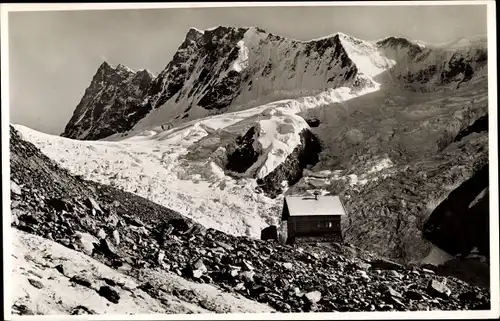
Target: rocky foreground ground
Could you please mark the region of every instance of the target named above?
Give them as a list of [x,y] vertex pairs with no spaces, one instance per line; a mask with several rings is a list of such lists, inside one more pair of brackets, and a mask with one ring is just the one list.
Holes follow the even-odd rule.
[[[82,270],[74,269],[56,260],[41,266],[45,272],[33,274],[23,286],[25,294],[13,302],[13,312],[19,314],[43,313],[37,307],[37,293],[51,285],[51,278],[61,275],[68,280],[59,284],[60,295],[69,295],[77,287],[112,307],[132,300],[150,300],[151,313],[254,312],[265,312],[338,311],[435,310],[490,309],[490,290],[468,284],[453,277],[443,277],[435,274],[434,267],[408,267],[386,260],[347,244],[313,245],[297,247],[242,237],[234,237],[212,229],[206,229],[177,213],[130,193],[73,176],[46,157],[33,145],[22,140],[11,126],[11,173],[12,225],[18,238],[13,256],[17,260],[23,260],[29,270],[30,252],[37,252],[27,244],[60,243],[46,247],[46,253],[38,257],[57,256],[62,250],[100,262]],[[89,307],[83,300],[64,313],[83,314],[108,313],[117,309],[109,308],[100,309]],[[120,313],[137,313],[143,312],[133,304],[124,304]],[[235,303],[228,306],[212,298],[220,295],[230,296]],[[119,276],[119,280],[101,275],[112,272]],[[172,301],[185,303],[178,309],[172,308]],[[258,304],[246,308],[245,300]],[[19,277],[19,271],[13,271],[13,278]],[[195,284],[206,287],[202,292]],[[29,253],[16,253],[16,248]],[[206,298],[211,293],[211,301]]]

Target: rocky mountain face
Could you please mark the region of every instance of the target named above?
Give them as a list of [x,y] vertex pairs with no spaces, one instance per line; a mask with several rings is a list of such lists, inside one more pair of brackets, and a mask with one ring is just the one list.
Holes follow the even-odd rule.
[[395,66],[388,71],[388,76],[397,80],[405,89],[429,92],[434,91],[442,85],[452,84],[456,87],[471,80],[475,75],[484,73],[487,62],[487,48],[485,43],[481,43],[464,47],[446,47],[426,46],[416,43],[404,38],[389,37],[376,43],[386,57],[396,60]]
[[152,74],[145,70],[134,72],[121,64],[114,68],[106,62],[103,62],[83,96],[61,136],[71,138],[95,140],[107,137],[117,132],[125,131],[129,129],[150,111],[141,105],[144,98],[151,83],[154,78]]
[[[13,311],[17,314],[40,314],[40,302],[50,303],[51,297],[37,298],[38,293],[52,293],[68,287],[76,297],[92,298],[81,302],[64,298],[48,306],[64,313],[79,314],[105,313],[120,308],[119,314],[147,309],[161,313],[244,312],[269,311],[293,312],[310,311],[353,311],[490,309],[490,298],[487,290],[467,284],[453,277],[436,276],[434,267],[411,267],[392,262],[348,244],[333,244],[329,246],[302,246],[294,247],[273,242],[228,235],[213,229],[206,229],[177,213],[130,193],[73,176],[46,157],[32,144],[22,140],[15,129],[10,127],[11,162],[11,209],[16,249],[32,248],[23,260],[16,251],[12,256],[24,269],[16,269],[12,274],[24,290],[13,298]],[[95,273],[93,266],[98,266],[101,275]],[[45,248],[51,250],[38,253]]]
[[[143,128],[176,120],[189,120],[224,111],[230,107],[242,109],[280,99],[315,93],[322,90],[344,86],[354,87],[373,86],[370,76],[391,66],[391,62],[378,54],[375,45],[341,34],[305,42],[288,39],[268,33],[258,28],[220,27],[204,31],[190,29],[185,39],[166,68],[149,84],[145,93],[135,91],[130,103],[125,109],[113,94],[113,90],[117,84],[110,80],[111,88],[106,91],[107,95],[101,94],[100,75],[117,78],[110,67],[100,68],[93,82],[86,93],[64,133],[65,137],[80,139],[95,139],[106,134],[92,134],[95,130],[88,121],[81,121],[85,113],[91,113],[85,106],[95,105],[96,113],[100,115],[101,105],[114,106],[118,109],[113,115],[124,119],[113,118],[113,122],[117,124],[123,120],[122,128],[109,124],[110,118],[101,120],[101,126],[111,126],[113,133],[121,133],[131,129],[144,117],[136,127]],[[356,59],[359,54],[374,57],[370,63],[374,65],[364,69]],[[123,83],[119,87],[123,93],[118,96],[128,97],[124,91],[128,84]],[[98,102],[91,102],[94,96],[99,96]],[[138,112],[131,118],[127,115]],[[105,68],[109,73],[101,71]],[[145,116],[151,110],[155,111]]]
[[432,213],[424,226],[424,236],[432,242],[449,253],[455,255],[459,254],[465,257],[475,248],[475,253],[489,258],[489,195],[488,190],[489,176],[488,163],[475,172],[473,176],[464,182],[450,193],[444,201],[440,203]]
[[484,43],[463,48],[427,47],[404,38],[389,37],[377,42],[367,42],[341,33],[307,42],[289,39],[268,33],[259,28],[236,28],[223,26],[203,31],[191,28],[170,63],[154,79],[146,70],[135,73],[120,65],[115,70],[106,63],[101,66],[65,129],[63,136],[78,139],[100,139],[114,134],[161,124],[190,120],[231,110],[239,110],[281,99],[299,97],[331,88],[347,87],[360,88],[375,86],[374,80],[418,91],[435,91],[437,86],[448,84],[456,86],[471,80],[474,75],[484,73],[487,60],[487,51]]

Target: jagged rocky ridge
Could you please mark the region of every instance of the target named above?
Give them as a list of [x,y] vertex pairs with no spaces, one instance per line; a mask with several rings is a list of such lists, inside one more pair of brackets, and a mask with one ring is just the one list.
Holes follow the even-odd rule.
[[[143,282],[132,288],[114,280],[108,280],[96,290],[103,299],[115,305],[126,295],[141,291],[161,302],[165,296],[171,295],[213,311],[221,311],[200,301],[193,292],[177,290],[170,293],[150,276],[167,270],[198,283],[209,283],[222,289],[269,305],[279,311],[345,311],[490,309],[489,291],[465,283],[455,278],[437,276],[433,269],[411,268],[379,258],[358,248],[344,244],[334,244],[330,247],[303,246],[294,247],[242,237],[230,236],[213,229],[206,229],[170,210],[164,208],[135,195],[73,176],[46,157],[32,144],[22,140],[12,126],[10,130],[11,163],[12,228],[51,239],[73,250],[88,254],[106,265]],[[84,275],[68,275],[75,285],[92,289],[96,281],[87,279]],[[43,288],[47,280],[33,276],[30,282],[34,289]],[[14,312],[20,314],[30,314],[30,307],[14,303]],[[74,309],[77,314],[93,314],[83,303]],[[68,274],[63,265],[42,267],[45,269],[54,269],[64,275]]]
[[[460,49],[427,48],[403,38],[390,37],[377,42],[367,42],[340,33],[330,36],[305,42],[285,38],[268,33],[259,28],[238,28],[222,26],[203,31],[191,28],[170,63],[155,78],[141,73],[141,87],[128,85],[130,72],[123,71],[116,84],[117,72],[106,64],[101,66],[63,133],[65,137],[90,140],[160,124],[190,120],[235,109],[243,109],[286,98],[293,98],[316,93],[331,88],[346,87],[359,88],[375,86],[376,80],[383,84],[388,83],[414,90],[434,91],[437,86],[448,83],[459,84],[468,81],[486,65],[486,46]],[[101,115],[103,106],[107,106],[105,113]]]
[[125,131],[129,129],[148,113],[149,109],[141,105],[144,99],[154,77],[151,73],[146,70],[135,72],[120,64],[114,68],[104,61],[99,68],[90,85],[86,90],[83,97],[74,112],[72,117],[66,126],[64,131],[60,136],[72,138],[84,138],[90,140],[95,140],[107,137],[117,132]]

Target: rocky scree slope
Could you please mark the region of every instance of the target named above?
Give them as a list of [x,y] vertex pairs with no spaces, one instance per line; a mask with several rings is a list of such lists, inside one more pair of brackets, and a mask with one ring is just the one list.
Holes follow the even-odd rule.
[[[12,126],[10,135],[11,155],[11,173],[12,225],[18,235],[27,233],[53,240],[69,249],[85,253],[114,270],[139,281],[135,287],[126,282],[107,278],[98,282],[84,273],[68,270],[67,265],[36,265],[36,269],[51,270],[49,278],[32,277],[30,283],[34,291],[42,290],[56,271],[70,278],[70,283],[95,291],[111,304],[119,304],[123,299],[133,296],[150,297],[161,303],[155,308],[172,312],[173,297],[198,307],[189,311],[200,312],[200,307],[208,311],[223,312],[235,311],[200,298],[200,290],[167,286],[163,284],[175,274],[196,283],[214,286],[237,297],[245,297],[284,312],[295,311],[341,311],[490,309],[489,291],[465,283],[453,277],[444,278],[427,269],[411,268],[379,258],[354,246],[334,244],[330,247],[312,246],[294,247],[242,237],[234,237],[212,229],[206,229],[174,212],[132,194],[75,177],[57,166],[30,143],[23,141]],[[21,301],[13,304],[14,311],[23,314],[34,312]],[[74,308],[74,313],[93,313],[92,309],[81,305]],[[51,251],[62,251],[60,247],[51,246],[45,256],[45,260],[50,260]],[[30,238],[37,242],[41,239]]]
[[[69,248],[63,245],[36,235],[12,229],[14,250],[12,279],[14,284],[12,296],[14,314],[42,315],[63,314],[77,315],[88,314],[148,314],[159,313],[182,314],[224,312],[274,312],[269,306],[227,293],[222,292],[211,285],[191,282],[167,271],[147,269],[141,278],[128,275],[122,271],[105,265],[86,254]],[[161,295],[153,297],[137,287],[148,280],[154,281],[157,288],[162,288]],[[179,293],[191,293],[190,297],[183,297]],[[88,235],[78,233],[88,241]]]
[[[321,188],[333,194],[339,194],[344,201],[349,214],[343,222],[343,232],[347,241],[400,262],[413,263],[424,261],[435,244],[448,253],[462,255],[458,262],[449,262],[453,265],[467,264],[480,265],[476,271],[456,269],[457,276],[484,286],[489,286],[489,264],[476,259],[470,260],[473,249],[479,249],[479,253],[488,257],[489,226],[488,195],[488,133],[487,129],[480,131],[473,121],[473,124],[451,137],[445,147],[441,147],[439,152],[399,163],[396,157],[389,158],[396,161],[386,168],[370,173],[370,168],[373,164],[385,160],[376,154],[370,157],[365,154],[354,154],[351,158],[352,168],[339,171],[340,175],[329,172],[322,175],[322,171],[306,173],[305,177],[287,192],[298,195],[308,189]],[[350,175],[356,177],[362,183],[353,184]],[[461,199],[460,205],[452,204],[457,197]],[[448,268],[443,267],[447,274],[454,273]],[[483,122],[481,116],[476,122]],[[471,131],[472,126],[477,132]]]

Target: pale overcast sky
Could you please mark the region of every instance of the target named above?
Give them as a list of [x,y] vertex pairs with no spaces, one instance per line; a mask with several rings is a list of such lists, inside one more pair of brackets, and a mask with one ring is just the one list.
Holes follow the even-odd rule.
[[269,32],[301,40],[307,40],[339,32],[366,40],[374,40],[389,36],[401,36],[432,43],[445,42],[463,37],[486,34],[486,6],[469,6],[461,6],[337,7],[282,7],[165,9],[14,12],[9,13],[10,91],[10,114],[11,122],[24,125],[50,134],[60,134],[68,121],[100,64],[105,60],[114,65],[121,63],[135,70],[145,68],[157,74],[167,65],[190,27],[205,29],[219,25],[240,26],[258,26]]

